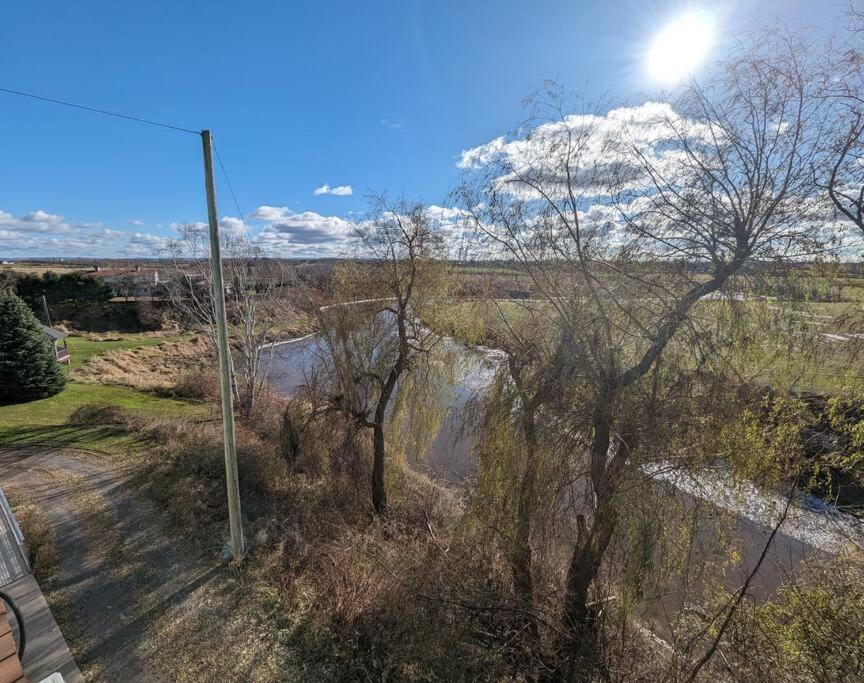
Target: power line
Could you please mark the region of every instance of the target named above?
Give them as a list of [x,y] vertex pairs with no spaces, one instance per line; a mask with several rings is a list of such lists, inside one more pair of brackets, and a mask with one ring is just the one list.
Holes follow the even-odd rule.
[[[154,126],[200,136],[201,132],[179,126],[154,121],[135,116],[123,114],[85,105],[74,103],[16,90],[0,87],[0,92],[13,95],[47,102],[91,112],[123,119]],[[251,235],[224,164],[215,142],[213,148],[233,201],[248,238],[251,240]]]
[[52,103],[123,119],[186,133],[191,133],[200,136],[200,131],[197,131],[182,127],[150,120],[139,117],[113,112],[97,108],[33,94],[15,90],[0,87],[0,92]]
[[245,230],[247,238],[251,242],[252,238],[242,210],[241,210],[224,164],[214,141],[213,147],[217,160],[219,164],[233,200],[234,204]]

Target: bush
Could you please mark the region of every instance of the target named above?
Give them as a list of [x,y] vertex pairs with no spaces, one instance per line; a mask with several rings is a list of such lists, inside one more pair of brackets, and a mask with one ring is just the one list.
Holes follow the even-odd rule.
[[[266,385],[259,389],[255,402],[248,415],[244,415],[241,404],[235,401],[235,408],[239,413],[239,418],[245,426],[261,438],[270,441],[279,433],[282,415],[289,401]],[[245,393],[241,382],[239,390],[241,396]]]
[[0,295],[0,403],[22,402],[44,398],[57,394],[65,387],[66,377],[59,365],[52,345],[44,333],[37,319],[23,301],[11,292]]
[[289,466],[294,466],[300,451],[302,425],[299,420],[295,410],[290,407],[285,409],[282,415],[279,434],[279,448],[280,454]]
[[49,271],[40,276],[34,275],[24,275],[17,282],[16,287],[19,295],[35,310],[41,305],[43,295],[51,305],[64,304],[80,305],[90,303],[107,303],[113,295],[112,288],[100,280],[80,272],[75,272],[59,274]]
[[197,400],[210,399],[218,399],[220,394],[219,382],[216,373],[211,371],[184,372],[170,390],[159,391],[160,394],[168,395],[172,397]]
[[[171,419],[154,425],[149,430],[149,434],[158,444],[149,468],[141,473],[141,481],[166,508],[176,523],[187,528],[207,528],[226,525],[228,516],[225,489],[225,472],[223,434],[220,422],[192,423]],[[256,518],[272,501],[273,493],[289,474],[287,466],[277,455],[272,445],[263,441],[252,431],[238,423],[236,427],[238,472],[244,518]]]
[[135,425],[135,420],[129,413],[119,406],[98,402],[83,405],[73,411],[67,420],[69,424],[77,426],[112,426],[126,428]]

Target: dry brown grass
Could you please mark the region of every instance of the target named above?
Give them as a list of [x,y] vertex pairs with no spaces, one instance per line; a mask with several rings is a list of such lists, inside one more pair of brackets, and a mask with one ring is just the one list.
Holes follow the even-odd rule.
[[78,382],[123,385],[142,390],[170,390],[186,375],[204,373],[212,354],[209,344],[203,337],[195,337],[189,340],[175,341],[135,349],[111,351],[89,358],[83,365],[72,372],[71,377]]
[[[105,332],[80,332],[74,331],[70,336],[80,337],[92,341],[100,342],[115,341],[122,341],[130,336],[126,333],[109,331]],[[139,332],[134,333],[134,337],[138,339],[157,339],[177,336],[179,330],[175,327],[155,331]],[[65,331],[69,331],[64,324],[59,324],[54,327]]]
[[26,546],[31,566],[34,573],[41,582],[50,578],[55,572],[57,568],[56,542],[52,525],[46,513],[37,505],[31,501],[22,493],[14,489],[8,489],[6,492],[25,539]]
[[[507,644],[519,627],[507,605],[512,604],[506,566],[490,545],[481,545],[472,526],[463,524],[463,509],[456,495],[421,474],[394,464],[388,473],[390,509],[384,520],[372,514],[368,483],[369,453],[367,435],[352,439],[337,422],[298,420],[303,407],[290,406],[298,430],[300,457],[292,461],[284,456],[278,419],[273,429],[253,430],[248,424],[238,424],[238,464],[249,555],[237,568],[238,613],[253,621],[269,641],[290,643],[281,654],[288,660],[301,654],[306,666],[325,673],[325,680],[500,680],[513,671],[512,649]],[[224,539],[227,527],[221,430],[216,423],[191,424],[175,421],[152,424],[148,432],[159,445],[140,481],[189,538]]]

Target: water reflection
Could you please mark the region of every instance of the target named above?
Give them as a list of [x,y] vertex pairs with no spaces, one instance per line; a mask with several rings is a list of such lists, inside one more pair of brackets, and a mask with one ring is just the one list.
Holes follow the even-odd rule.
[[[473,443],[470,427],[470,414],[489,386],[502,356],[496,350],[467,348],[446,338],[434,351],[440,362],[438,372],[433,372],[428,378],[432,385],[425,394],[437,404],[425,406],[428,410],[442,412],[438,429],[422,453],[410,452],[405,455],[411,463],[439,479],[454,484],[461,483],[474,473],[474,464],[470,454]],[[327,344],[319,334],[275,345],[263,352],[272,355],[270,361],[270,381],[275,390],[282,395],[293,396],[317,375],[329,352]],[[412,431],[410,412],[406,417],[405,433]],[[447,371],[439,371],[446,366]]]

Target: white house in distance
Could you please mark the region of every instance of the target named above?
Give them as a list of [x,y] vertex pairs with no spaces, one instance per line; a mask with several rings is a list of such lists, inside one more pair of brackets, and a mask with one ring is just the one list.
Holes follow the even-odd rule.
[[120,269],[103,269],[96,265],[86,274],[91,277],[96,278],[112,288],[115,296],[151,296],[155,288],[159,283],[159,273],[157,269],[139,267]]

